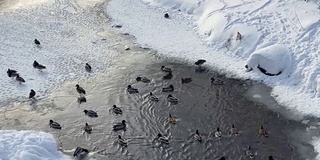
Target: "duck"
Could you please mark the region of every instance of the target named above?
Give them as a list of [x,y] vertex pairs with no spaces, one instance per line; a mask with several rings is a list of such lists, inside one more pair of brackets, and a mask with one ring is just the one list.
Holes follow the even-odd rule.
[[162,66],[161,69],[162,71],[167,72],[172,72],[172,69],[170,68],[168,68],[164,66]]
[[162,77],[164,78],[161,79],[166,80],[172,79],[173,75],[172,76],[172,72],[168,72],[168,74]]
[[226,158],[224,157],[222,157],[218,160],[226,160]]
[[29,99],[34,98],[36,94],[36,93],[32,88],[29,94]]
[[169,114],[168,123],[172,124],[176,124],[176,119],[174,117],[173,118],[171,114]]
[[86,91],[81,87],[77,84],[76,87],[77,92],[80,94],[86,94]]
[[34,39],[34,43],[38,46],[40,46],[40,41],[36,39]]
[[193,137],[194,140],[197,141],[201,142],[202,141],[202,137],[200,135],[198,130],[196,130],[196,132]]
[[169,144],[169,142],[168,138],[159,133],[158,132],[157,138],[156,136],[157,141],[162,143]]
[[178,99],[174,97],[170,94],[169,94],[167,98],[168,102],[177,103],[178,101]]
[[136,81],[145,83],[149,83],[152,81],[146,77],[138,77],[137,76]]
[[181,83],[183,84],[192,82],[192,78],[181,78]]
[[133,88],[131,85],[128,85],[127,87],[127,91],[130,95],[131,94],[139,93],[138,89]]
[[158,102],[159,101],[158,97],[157,97],[154,95],[153,94],[151,91],[149,94],[149,100],[151,101]]
[[112,111],[114,112],[112,113],[118,114],[122,114],[122,112],[121,108],[120,108],[115,105],[113,105]]
[[274,156],[268,156],[268,160],[274,160],[273,157]]
[[237,136],[239,133],[237,127],[236,129],[233,123],[232,126],[230,130],[229,131],[230,136],[234,136],[233,135]]
[[86,133],[91,134],[92,130],[92,126],[87,123],[86,122],[84,127],[85,128],[83,128]]
[[249,72],[253,70],[253,68],[248,66],[249,65],[245,65],[246,71],[247,72]]
[[33,62],[33,67],[39,69],[41,71],[43,70],[41,69],[46,69],[46,66],[40,64],[36,61]]
[[18,74],[16,70],[14,70],[8,69],[7,72],[8,77],[16,77],[17,73]]
[[212,77],[211,80],[211,84],[216,85],[221,85],[225,83],[220,79],[219,79]]
[[219,127],[218,127],[215,133],[215,137],[219,138],[220,140],[221,138],[221,134],[222,134]]
[[260,128],[258,132],[259,136],[261,136],[268,137],[268,133],[266,129],[265,130],[263,126],[260,126]]
[[254,154],[252,150],[251,151],[251,146],[248,146],[248,149],[246,151],[246,155],[250,157],[251,160],[254,156]]
[[84,111],[85,115],[90,116],[88,117],[94,118],[98,117],[98,115],[95,111],[91,110],[84,110],[83,113]]
[[173,92],[174,90],[174,86],[172,85],[170,85],[167,87],[162,88],[162,92]]
[[78,157],[79,158],[87,156],[89,152],[88,149],[83,148],[81,147],[77,147],[74,152],[73,155],[73,157]]
[[123,122],[114,125],[113,128],[114,131],[123,130],[125,131],[126,129],[126,121],[124,120],[121,121]]
[[119,145],[123,147],[127,147],[127,143],[126,140],[121,137],[121,135],[118,135],[118,140],[117,141]]
[[199,67],[205,63],[207,61],[203,59],[199,59],[199,60],[195,62],[195,65],[198,65]]
[[91,72],[92,71],[92,67],[87,63],[85,65],[85,69],[87,72]]
[[25,82],[25,80],[21,77],[20,76],[18,73],[16,76],[16,82],[17,80],[20,84]]
[[83,103],[87,101],[85,97],[83,96],[80,97],[79,96],[77,100],[79,104]]
[[168,19],[169,18],[169,14],[167,13],[166,13],[163,15],[165,16],[163,17]]
[[61,125],[59,123],[52,121],[54,120],[49,120],[49,124],[50,128],[59,129],[61,129]]

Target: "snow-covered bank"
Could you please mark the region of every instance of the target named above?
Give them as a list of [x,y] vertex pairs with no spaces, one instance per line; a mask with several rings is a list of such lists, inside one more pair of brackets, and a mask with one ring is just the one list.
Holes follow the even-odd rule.
[[2,130],[0,130],[0,159],[5,160],[59,160],[59,159],[63,160],[72,159],[66,156],[62,153],[58,151],[58,147],[53,136],[50,134],[42,132],[28,131],[3,130]]

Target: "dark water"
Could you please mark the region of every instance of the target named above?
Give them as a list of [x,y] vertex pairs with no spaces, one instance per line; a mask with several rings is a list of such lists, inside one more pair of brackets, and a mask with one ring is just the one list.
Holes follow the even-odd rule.
[[[57,137],[57,141],[66,149],[71,149],[79,146],[90,149],[97,148],[104,151],[94,155],[96,159],[150,159],[155,160],[168,159],[172,160],[183,159],[217,159],[222,156],[232,160],[249,158],[245,156],[245,150],[249,144],[256,154],[255,159],[264,159],[270,155],[282,160],[311,158],[315,155],[301,155],[296,151],[296,147],[292,146],[293,139],[287,134],[306,128],[302,124],[292,120],[287,120],[276,112],[269,110],[265,106],[247,98],[246,94],[253,83],[249,81],[243,81],[232,79],[227,79],[214,72],[196,73],[193,66],[178,62],[172,63],[151,54],[151,51],[138,49],[133,50],[114,62],[106,74],[87,81],[74,82],[66,85],[46,99],[39,101],[32,105],[33,111],[22,112],[23,107],[17,110],[9,110],[5,113],[6,123],[2,125],[2,129],[30,129],[43,131],[51,133]],[[77,82],[87,90],[87,102],[79,106],[76,101],[77,94],[74,87]],[[173,84],[176,90],[171,94],[179,99],[179,103],[174,105],[168,103],[165,98],[169,93],[162,93],[161,88]],[[112,132],[112,124],[125,119],[128,123],[126,132]],[[170,145],[162,145],[152,141],[159,132],[170,137]],[[162,65],[172,68],[174,77],[170,80],[161,80],[165,74],[159,70]],[[87,122],[92,125],[95,131],[89,136],[84,135],[80,128]],[[63,129],[60,131],[49,129],[48,124],[50,118],[62,124]],[[241,131],[238,137],[229,137],[227,133],[233,123]],[[129,141],[128,148],[122,148],[115,141],[118,134]],[[122,116],[114,115],[109,111],[114,103],[125,111]],[[83,109],[91,109],[98,112],[99,118],[90,118],[84,115]],[[125,87],[129,84],[139,89],[140,93],[133,95],[126,94]],[[261,125],[268,129],[270,136],[266,138],[257,136],[258,130]],[[224,81],[225,85],[210,85],[210,79],[214,75]],[[174,125],[170,125],[165,122],[169,113],[180,120]],[[197,129],[204,138],[202,143],[193,141],[192,136]],[[153,80],[150,84],[135,81],[136,76],[145,76]],[[218,126],[223,133],[223,138],[219,140],[211,136]],[[149,102],[147,96],[151,91],[161,100],[157,103]],[[192,77],[193,82],[182,85],[180,78]],[[309,153],[313,151],[311,146],[301,147]],[[296,146],[302,146],[300,141],[296,141]]]

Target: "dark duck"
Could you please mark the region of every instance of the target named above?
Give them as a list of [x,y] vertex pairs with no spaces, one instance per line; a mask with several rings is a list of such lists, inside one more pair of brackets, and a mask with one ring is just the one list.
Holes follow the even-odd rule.
[[215,133],[215,137],[216,137],[220,139],[221,139],[221,136],[222,134],[219,127],[218,127]]
[[18,73],[16,72],[18,71],[14,70],[8,69],[7,72],[8,77],[16,77]]
[[57,129],[61,129],[61,127],[59,123],[52,121],[54,120],[49,120],[49,124],[50,128]]
[[174,90],[174,86],[172,85],[170,85],[167,87],[162,88],[162,92],[173,92]]
[[84,111],[85,115],[90,116],[88,117],[94,118],[98,117],[98,115],[95,111],[91,110],[84,110],[83,113]]
[[36,39],[35,38],[34,43],[38,46],[40,46],[40,41]]
[[211,84],[216,85],[222,85],[225,83],[220,79],[218,79],[214,77],[212,77],[211,80]]
[[151,91],[149,94],[149,100],[151,101],[158,102],[159,101],[158,97],[157,97],[154,95],[153,94]]
[[268,137],[268,133],[266,129],[262,126],[260,126],[260,128],[258,132],[259,136],[261,136]]
[[169,94],[167,98],[168,102],[174,103],[178,103],[178,99],[174,97],[170,94]]
[[91,134],[92,132],[92,126],[87,123],[85,123],[85,126],[83,128],[85,132],[86,133]]
[[123,119],[121,123],[118,123],[113,126],[113,130],[115,131],[124,130],[125,132],[126,128],[126,121],[124,120]]
[[114,112],[112,113],[118,114],[122,114],[122,110],[118,107],[115,105],[113,105],[112,111]]
[[76,158],[82,159],[87,156],[89,152],[88,149],[83,148],[79,147],[77,147],[74,152],[73,155],[73,157],[78,157]]
[[77,84],[76,87],[77,92],[80,94],[86,94],[86,91],[81,87]]
[[127,88],[127,92],[130,94],[139,93],[138,89],[133,88],[131,85],[128,85]]
[[165,144],[169,144],[169,142],[168,138],[159,133],[158,134],[156,138],[157,141]]
[[163,75],[163,78],[161,79],[166,80],[172,79],[173,75],[172,76],[172,72],[167,73],[164,77]]
[[198,66],[197,71],[201,71],[201,72],[205,70],[206,69],[202,68],[202,66],[206,61],[207,60],[200,59],[199,60],[195,62],[195,66],[196,64]]
[[170,68],[168,68],[164,66],[162,66],[161,69],[162,71],[167,72],[172,72],[172,69]]
[[20,76],[18,73],[16,76],[16,82],[17,80],[20,84],[25,82],[25,80],[21,77]]
[[253,151],[252,151],[250,146],[248,146],[248,149],[246,151],[246,155],[249,156],[250,159],[254,158],[254,154]]
[[197,141],[202,142],[202,138],[201,135],[200,135],[198,130],[196,130],[196,132],[193,137],[194,140]]
[[126,140],[121,137],[121,135],[118,135],[118,140],[117,141],[119,145],[123,147],[127,147],[127,143]]
[[40,64],[36,61],[33,62],[33,67],[39,69],[41,71],[43,70],[41,69],[46,69],[46,67],[44,65]]
[[77,100],[79,104],[86,102],[87,102],[86,97],[82,96],[80,98],[79,96]]
[[152,81],[146,77],[138,77],[137,76],[136,81],[145,83],[149,83]]
[[181,83],[183,84],[192,82],[192,78],[181,78]]
[[29,94],[29,99],[34,98],[36,94],[36,93],[32,88]]
[[85,65],[85,69],[87,72],[91,72],[92,71],[92,67],[87,63]]

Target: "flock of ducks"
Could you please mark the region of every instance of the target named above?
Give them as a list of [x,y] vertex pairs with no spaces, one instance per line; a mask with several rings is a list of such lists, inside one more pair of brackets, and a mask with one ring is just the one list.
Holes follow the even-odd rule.
[[[16,70],[8,69],[6,74],[10,77],[14,77],[20,84],[26,82],[23,78],[19,76],[19,74]],[[86,102],[85,96],[86,92],[78,83],[76,86],[76,91],[81,95],[78,99],[79,104]],[[82,157],[88,154],[89,152],[88,150],[77,146],[73,154],[74,157]],[[125,131],[127,121],[123,120],[113,126],[113,130],[116,131],[122,130]],[[161,79],[165,80],[169,80],[173,77],[172,73],[172,69],[162,66],[161,69],[162,71],[168,73]],[[160,133],[158,133],[155,140],[161,143],[168,144],[170,143],[168,137],[164,136]],[[206,70],[202,66],[207,60],[200,59],[194,63],[199,67],[195,70],[201,72]],[[83,110],[84,114],[89,117],[93,118],[97,118],[98,116],[97,112],[90,110]],[[236,136],[240,133],[233,123],[229,131],[229,136]],[[61,130],[62,128],[60,124],[50,119],[49,124],[50,128]],[[85,126],[82,127],[84,133],[91,134],[92,130],[92,126],[85,122]],[[268,132],[262,125],[259,129],[258,134],[260,136],[268,137]],[[129,94],[134,94],[139,93],[138,89],[134,88],[129,84],[126,89]],[[122,109],[113,104],[111,111],[118,115],[123,113]],[[120,146],[127,147],[127,141],[118,135],[117,141]],[[34,60],[33,67],[41,71],[47,67],[41,64]],[[166,100],[171,103],[178,103],[178,99],[169,93]],[[218,85],[225,84],[222,80],[212,77],[211,80],[211,84]],[[162,88],[162,92],[168,93],[174,91],[174,85],[169,85],[169,86]],[[202,141],[202,137],[197,129],[192,139],[200,142]],[[136,81],[145,83],[149,83],[152,81],[146,77],[137,77]],[[159,98],[154,95],[151,91],[148,97],[150,101],[157,102],[159,101]],[[215,137],[221,139],[223,134],[218,126],[214,134]],[[254,153],[249,145],[246,151],[246,155],[253,159]],[[170,113],[167,121],[171,124],[176,124],[176,119]],[[181,78],[181,84],[192,82],[192,78]],[[35,97],[36,93],[32,88],[29,94],[29,100]],[[85,66],[85,71],[91,72],[92,68],[87,62]],[[39,48],[40,42],[35,38],[34,42]],[[268,159],[273,160],[273,156],[269,156]],[[225,160],[225,157],[221,157],[220,160]]]

